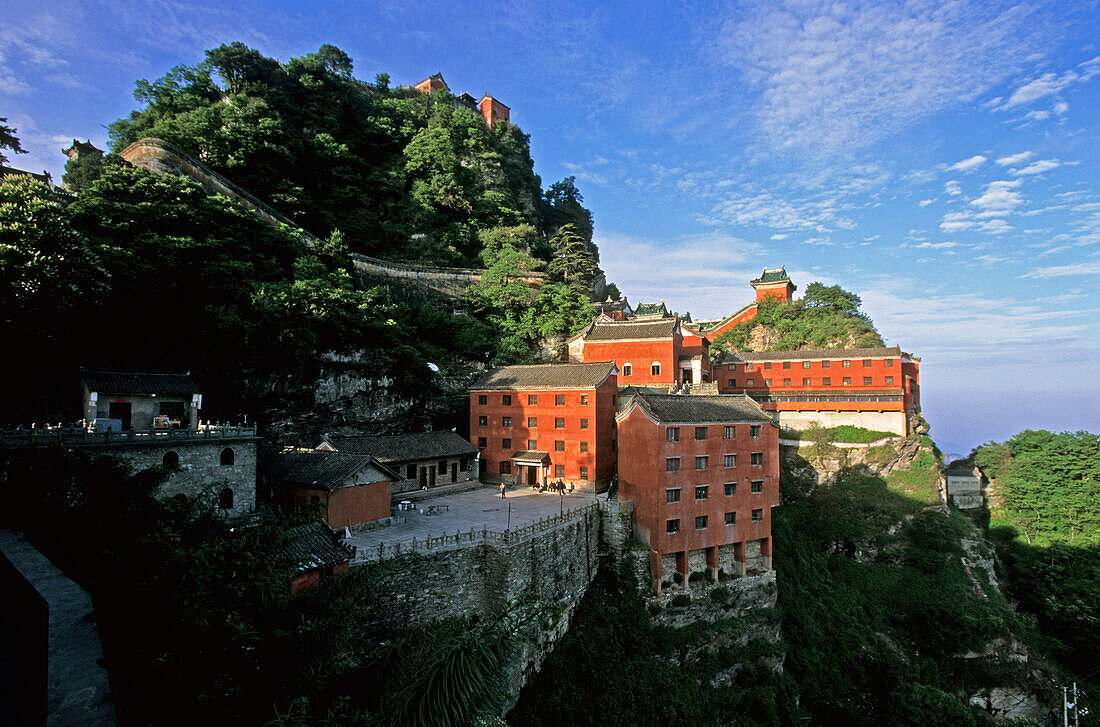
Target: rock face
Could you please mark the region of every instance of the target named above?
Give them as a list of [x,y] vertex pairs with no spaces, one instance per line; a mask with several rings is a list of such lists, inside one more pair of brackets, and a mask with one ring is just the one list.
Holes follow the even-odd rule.
[[843,469],[865,468],[872,474],[885,477],[895,470],[907,470],[923,449],[930,452],[931,448],[918,437],[891,437],[869,445],[838,443],[819,445],[803,440],[781,440],[780,453],[783,468],[800,477],[812,477],[815,482],[826,482]]

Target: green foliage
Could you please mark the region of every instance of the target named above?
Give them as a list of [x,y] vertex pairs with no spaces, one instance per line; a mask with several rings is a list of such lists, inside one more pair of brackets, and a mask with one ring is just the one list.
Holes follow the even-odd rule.
[[[824,437],[827,441],[835,443],[859,443],[866,444],[885,438],[897,437],[894,433],[869,429],[851,425],[839,425],[833,427],[823,428],[819,426],[820,432],[819,436]],[[811,439],[805,431],[783,428],[780,435],[785,439]]]
[[65,188],[74,193],[79,193],[87,188],[102,174],[105,164],[104,158],[98,154],[84,154],[66,162],[62,181]]
[[731,596],[731,591],[726,586],[720,586],[711,590],[709,596],[711,600],[715,603],[723,605],[727,603]]
[[934,451],[929,451],[929,447],[923,447],[910,464],[909,469],[896,469],[889,473],[887,480],[890,487],[926,504],[934,504],[939,503],[938,484],[941,478],[941,457]]
[[690,606],[691,600],[687,594],[680,593],[672,597],[668,605],[673,608],[682,608]]
[[9,160],[7,156],[3,153],[4,148],[18,154],[23,154],[27,153],[22,147],[20,142],[16,135],[17,129],[7,125],[7,118],[0,117],[0,164],[6,164]]
[[810,283],[802,300],[783,302],[767,299],[759,303],[756,316],[752,319],[735,325],[712,341],[712,348],[720,349],[730,347],[735,350],[748,350],[753,331],[758,326],[762,326],[774,333],[775,341],[767,350],[782,350],[866,347],[880,347],[885,345],[869,318],[859,310],[860,298],[835,286],[826,287],[818,283]]
[[563,282],[582,295],[589,296],[594,280],[602,273],[597,266],[596,256],[593,252],[590,239],[585,239],[576,225],[570,223],[562,226],[556,236],[550,241],[553,251],[553,258],[549,266],[551,280]]

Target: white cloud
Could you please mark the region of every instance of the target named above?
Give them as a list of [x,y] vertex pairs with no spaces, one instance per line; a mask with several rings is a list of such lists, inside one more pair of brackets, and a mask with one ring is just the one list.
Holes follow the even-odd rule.
[[984,155],[976,155],[960,161],[948,167],[948,171],[970,172],[978,168],[988,160]]
[[1002,166],[1016,166],[1026,162],[1036,155],[1030,151],[1025,151],[1023,152],[998,158],[995,164]]
[[834,229],[853,229],[856,223],[841,214],[841,205],[835,198],[828,196],[817,198],[786,199],[767,192],[732,192],[713,207],[709,215],[700,219],[706,224],[758,225],[779,230],[802,230],[824,232]]
[[935,199],[926,199],[919,201],[918,206],[923,208],[934,203]]
[[1087,262],[1073,264],[1038,268],[1027,273],[1021,276],[1022,278],[1041,279],[1048,279],[1058,277],[1065,277],[1083,275],[1095,275],[1100,274],[1100,259]]
[[934,243],[928,242],[923,242],[915,247],[919,249],[950,249],[956,247],[958,243],[949,241],[947,242]]
[[[1025,4],[993,6],[913,0],[905,3],[838,3],[821,0],[790,0],[786,2],[745,4],[730,12],[733,17],[721,25],[715,46],[723,62],[745,75],[750,85],[760,91],[760,102],[755,111],[763,137],[773,150],[798,152],[813,156],[841,154],[876,143],[921,118],[976,98],[1010,75],[1021,60],[1046,44],[1044,21]],[[1030,43],[1022,45],[1018,38],[1026,31]]]
[[1052,159],[1035,161],[1024,168],[1014,171],[1013,174],[1020,175],[1031,175],[1040,174],[1057,168],[1062,165],[1058,160]]
[[944,183],[945,192],[953,196],[962,194],[961,184],[955,180],[951,180]]
[[985,193],[979,197],[971,201],[970,205],[978,208],[987,213],[992,213],[996,215],[1005,215],[1023,203],[1023,196],[1016,190],[1022,185],[1022,180],[1014,180],[1012,181],[995,181],[987,185]]
[[[1100,56],[1078,65],[1077,70],[1069,70],[1061,74],[1049,72],[1031,80],[1018,87],[999,108],[1003,110],[1033,103],[1038,100],[1050,96],[1054,96],[1075,83],[1085,82],[1100,73]],[[1068,108],[1068,103],[1059,111],[1058,106],[1066,103],[1060,100],[1055,109],[1055,113],[1064,113]]]

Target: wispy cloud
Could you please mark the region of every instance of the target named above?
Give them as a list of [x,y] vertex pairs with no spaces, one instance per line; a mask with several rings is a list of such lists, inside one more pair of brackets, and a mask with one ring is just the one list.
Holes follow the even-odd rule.
[[970,172],[982,166],[988,159],[982,155],[976,155],[960,161],[948,167],[948,171],[953,171]]
[[993,215],[1005,215],[1021,205],[1024,201],[1021,193],[1017,190],[1022,184],[1021,179],[1011,181],[995,181],[987,185],[985,193],[970,202],[971,206],[977,207],[985,213]]
[[1052,159],[1035,161],[1024,168],[1013,171],[1014,175],[1032,175],[1041,174],[1058,168],[1062,165],[1058,160]]
[[1100,274],[1100,259],[1080,263],[1037,268],[1021,276],[1021,278],[1040,279],[1049,279],[1059,277],[1064,277],[1094,275]]
[[1005,110],[1020,106],[1031,104],[1041,99],[1055,95],[1074,84],[1086,81],[1100,73],[1100,56],[1078,65],[1076,69],[1069,70],[1061,74],[1051,72],[1045,73],[1020,85],[999,108]]
[[1036,155],[1030,151],[1025,151],[1023,152],[998,158],[995,164],[1002,166],[1016,166],[1026,162]]
[[819,198],[808,197],[787,199],[765,191],[745,190],[728,194],[712,208],[710,214],[699,218],[707,224],[729,224],[741,226],[762,226],[783,231],[810,231],[825,232],[838,229],[853,229],[856,223],[841,213],[841,206],[836,197],[830,196]]

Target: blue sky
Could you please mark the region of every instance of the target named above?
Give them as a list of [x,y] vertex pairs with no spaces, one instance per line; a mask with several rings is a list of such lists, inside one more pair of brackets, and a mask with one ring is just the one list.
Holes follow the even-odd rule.
[[801,289],[814,280],[856,291],[887,341],[922,357],[923,403],[933,436],[946,452],[959,452],[1028,427],[1100,431],[1100,58],[1098,3],[859,2],[657,3],[185,2],[8,2],[0,32],[0,113],[16,126],[29,154],[12,160],[20,168],[61,172],[60,148],[76,136],[105,144],[105,126],[134,108],[133,82],[158,77],[175,64],[199,62],[205,49],[237,39],[283,60],[331,42],[350,54],[361,79],[386,71],[396,83],[414,83],[439,70],[455,92],[490,93],[511,106],[513,120],[531,135],[533,157],[545,184],[573,174],[594,215],[604,269],[633,302],[659,299],[700,319],[733,312],[753,296],[747,282],[764,267],[785,266]]

